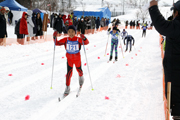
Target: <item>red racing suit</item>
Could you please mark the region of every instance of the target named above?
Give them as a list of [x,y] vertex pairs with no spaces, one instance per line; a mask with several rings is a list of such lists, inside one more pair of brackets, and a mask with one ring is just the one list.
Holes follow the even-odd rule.
[[[81,66],[81,54],[80,56],[81,45],[83,45],[83,41],[80,37],[76,37],[76,36],[72,38],[68,37],[66,37],[58,41],[57,40],[55,45],[57,46],[64,45],[67,52],[66,51],[67,63],[67,70],[66,81],[66,85],[69,86],[70,84],[71,79],[72,75],[73,68],[73,64],[75,64],[77,72],[78,72],[79,76],[83,76],[83,72]],[[68,42],[77,42],[78,44],[78,51],[75,51],[78,53],[68,53],[69,46]],[[89,44],[89,42],[87,38],[84,42],[84,46],[85,45]]]

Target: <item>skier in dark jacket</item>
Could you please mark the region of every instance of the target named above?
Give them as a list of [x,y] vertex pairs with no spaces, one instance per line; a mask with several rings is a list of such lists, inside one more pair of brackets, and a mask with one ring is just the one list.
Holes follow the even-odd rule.
[[96,22],[96,28],[98,31],[100,24],[100,18],[99,17],[97,18],[95,24]]
[[62,33],[64,25],[64,22],[60,13],[58,17],[55,21],[54,24],[54,28],[60,35]]
[[165,53],[163,61],[164,72],[165,76],[165,80],[166,96],[167,94],[167,82],[171,82],[171,115],[173,116],[174,120],[179,120],[180,118],[180,75],[180,1],[176,1],[178,2],[174,3],[173,12],[173,19],[172,21],[168,21],[164,19],[157,6],[158,2],[154,0],[150,2],[150,6],[149,11],[151,18],[152,21],[154,26],[159,33],[165,36],[166,36],[166,40]]
[[[131,52],[132,46],[132,44],[134,46],[135,41],[133,37],[131,35],[127,35],[124,39],[124,45],[126,45],[126,48],[125,53],[128,49],[128,45],[130,42],[130,51],[128,52]],[[127,39],[127,43],[126,41]],[[133,40],[133,44],[132,43]]]

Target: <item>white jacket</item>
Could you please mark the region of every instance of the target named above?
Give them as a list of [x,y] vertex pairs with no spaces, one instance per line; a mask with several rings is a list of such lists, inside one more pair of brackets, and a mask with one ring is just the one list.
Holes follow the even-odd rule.
[[[28,15],[27,21],[28,25],[28,32],[30,35],[30,37],[34,37],[36,35],[33,34],[33,30],[34,24],[32,20],[32,13],[34,13],[30,10],[29,9],[27,13]],[[28,34],[28,36],[29,36],[29,35]]]

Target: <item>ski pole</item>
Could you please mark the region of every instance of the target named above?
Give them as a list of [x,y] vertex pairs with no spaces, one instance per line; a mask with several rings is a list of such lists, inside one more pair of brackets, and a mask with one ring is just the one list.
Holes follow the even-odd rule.
[[82,39],[84,51],[87,64],[88,71],[90,79],[92,90],[94,90],[93,87],[91,77],[90,73],[89,66],[86,53],[84,42]]
[[122,53],[123,59],[124,57],[123,51],[122,47],[120,37],[119,38],[120,44]]
[[57,38],[56,36],[55,40],[54,47],[53,59],[52,72],[51,83],[51,85],[50,89],[52,89],[53,78],[54,66],[55,54],[55,49]]
[[103,56],[106,56],[107,49],[109,37],[109,33],[108,35],[107,44],[106,43],[105,55]]

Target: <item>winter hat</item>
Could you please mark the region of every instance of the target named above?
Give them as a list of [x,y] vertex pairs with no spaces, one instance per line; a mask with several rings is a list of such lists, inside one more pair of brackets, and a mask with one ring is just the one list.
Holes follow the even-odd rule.
[[117,30],[117,27],[113,27],[113,30]]
[[11,10],[7,7],[4,7],[6,11],[10,11]]
[[177,9],[180,13],[180,0],[173,4],[173,7],[171,7],[171,10]]
[[6,10],[3,6],[0,10],[0,11],[4,10],[5,11]]
[[70,25],[68,28],[69,29],[67,30],[72,29],[75,31],[76,34],[76,27],[75,29],[74,25]]

